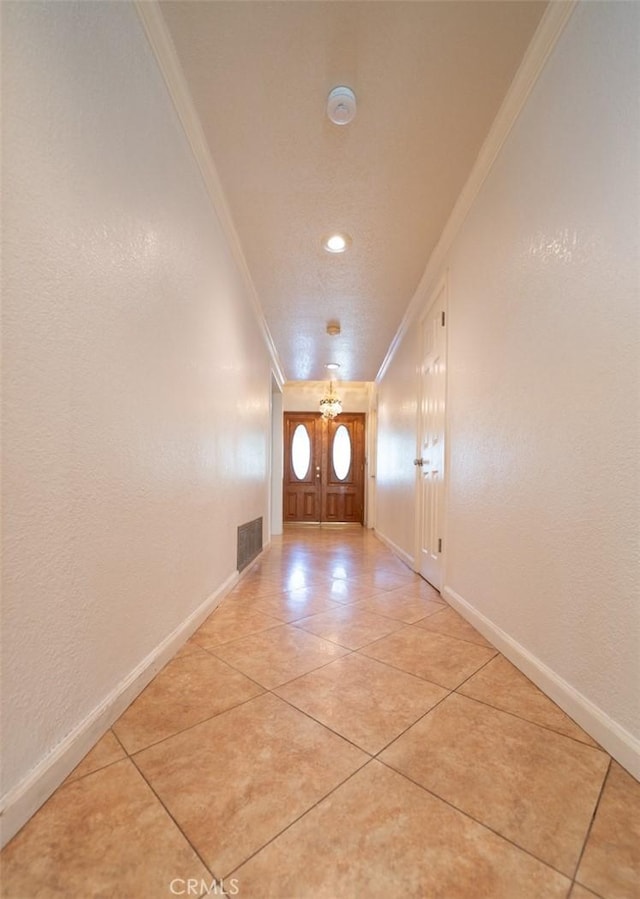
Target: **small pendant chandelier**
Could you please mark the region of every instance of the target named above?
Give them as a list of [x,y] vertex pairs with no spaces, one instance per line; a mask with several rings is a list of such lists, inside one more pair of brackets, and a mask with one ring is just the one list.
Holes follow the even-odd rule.
[[323,419],[328,420],[333,419],[342,412],[342,404],[340,398],[333,392],[333,383],[330,381],[328,392],[321,398],[319,405],[321,414]]

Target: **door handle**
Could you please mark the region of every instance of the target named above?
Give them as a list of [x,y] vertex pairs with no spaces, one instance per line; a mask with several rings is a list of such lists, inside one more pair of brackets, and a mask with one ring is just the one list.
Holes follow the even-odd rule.
[[425,460],[422,458],[415,458],[413,462],[414,466],[423,466]]

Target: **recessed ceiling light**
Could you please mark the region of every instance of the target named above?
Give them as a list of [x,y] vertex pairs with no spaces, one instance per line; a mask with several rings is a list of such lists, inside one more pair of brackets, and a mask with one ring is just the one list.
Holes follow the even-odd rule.
[[327,363],[325,367],[329,370],[337,370],[340,368],[340,364],[335,362],[329,362],[331,363]]
[[345,251],[351,242],[351,238],[346,234],[337,232],[328,236],[323,239],[323,246],[325,250],[331,253],[341,253]]

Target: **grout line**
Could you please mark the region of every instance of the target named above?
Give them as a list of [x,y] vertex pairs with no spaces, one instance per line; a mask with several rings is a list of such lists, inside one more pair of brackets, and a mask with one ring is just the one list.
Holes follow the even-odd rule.
[[[374,656],[370,656],[366,652],[362,652],[363,656],[369,659],[377,662],[402,673],[410,675],[430,684],[434,685],[451,692],[455,691],[457,688],[452,687],[428,678],[424,676],[400,667],[386,660],[379,659]],[[475,674],[492,659],[489,659],[484,663],[464,680],[463,683]],[[361,652],[359,649],[354,652]],[[364,649],[369,648],[365,645]],[[370,643],[368,646],[374,645]]]
[[270,687],[261,684],[256,680],[245,673],[242,669],[219,657],[214,655],[213,650],[210,654],[220,661],[222,661],[234,670],[246,677],[261,688],[263,692],[270,692],[303,677],[308,674],[326,667],[336,661],[349,655],[353,654],[354,650],[350,650],[343,647],[337,647],[345,650],[343,654],[329,660],[308,671],[298,674],[283,682]]
[[612,766],[612,761],[610,756],[607,769],[603,778],[601,786],[585,836],[574,871],[573,876],[574,883],[577,876],[580,865],[587,846],[595,820],[604,792],[606,784],[609,778]]
[[[309,712],[296,706],[293,702],[273,691],[269,691],[270,694],[287,705],[296,712],[303,715],[314,723],[320,726],[341,739],[368,756],[367,762],[376,757],[373,753],[354,742],[343,734],[335,730],[329,725],[322,721],[316,718]],[[279,687],[274,689],[280,689]]]
[[207,652],[211,652],[213,649],[239,642],[240,640],[270,631],[282,626],[287,623],[277,620],[276,620],[274,624],[268,625],[262,629],[250,632],[234,638],[217,643],[212,646],[205,646],[200,643],[195,642],[199,648]]
[[131,762],[151,791],[156,799],[174,824],[178,830],[204,867],[215,880],[218,883],[221,879],[212,871],[211,867],[207,864],[199,851],[189,838],[179,823],[136,762],[134,758],[130,757]]
[[410,730],[421,721],[428,716],[447,699],[451,696],[454,691],[449,691],[424,713],[390,741],[381,749],[375,754],[374,758],[380,761],[379,756],[394,743],[406,734]]
[[120,758],[115,759],[81,775],[71,778],[73,773],[72,771],[63,782],[57,787],[52,796],[59,791],[68,786],[72,786],[74,784],[103,771],[121,762],[128,761],[129,757],[128,754]]
[[[292,622],[292,625],[303,631],[333,644],[349,651],[354,652],[371,645],[388,636],[391,636],[395,631],[379,636],[367,641],[359,646],[355,647],[340,643],[339,643],[337,638],[333,638],[316,634],[312,631],[308,630],[301,624],[297,622]],[[397,630],[401,629],[402,623],[397,621],[398,625]],[[311,618],[316,616],[307,616]],[[326,613],[318,613],[322,615]]]
[[255,856],[263,850],[316,808],[350,780],[358,773],[374,760],[370,756],[357,768],[324,795],[277,833],[274,835],[262,845],[248,856],[233,869],[229,873],[225,875],[224,880],[232,877],[238,870]]
[[455,805],[455,804],[419,782],[406,773],[392,766],[389,762],[377,758],[374,760],[384,765],[390,770],[403,777],[424,791],[483,828],[494,834],[502,840],[510,844],[514,847],[565,878],[569,883],[569,889],[572,889],[572,879],[570,875],[541,858],[536,855],[530,850],[517,843],[511,838],[501,833],[486,823],[476,818],[467,811]]
[[[598,745],[593,745],[556,729],[549,725],[542,724],[529,718],[524,715],[504,708],[487,701],[463,692],[458,694],[465,698],[486,706],[494,710],[511,716],[526,723],[531,724],[556,735],[571,740],[578,745],[608,755],[608,753]],[[459,686],[454,690],[459,693]]]
[[160,745],[205,723],[219,717],[224,714],[232,711],[258,698],[268,692],[265,687],[260,686],[261,692],[241,701],[234,705],[212,714],[198,721],[146,745],[130,752],[125,749],[129,758],[133,760],[135,756],[149,749]]
[[113,729],[113,723],[106,733],[111,733],[116,740],[118,744],[124,752],[128,755],[128,754],[125,748],[120,739],[117,735]]
[[[591,894],[598,899],[607,899],[607,898],[592,888],[584,886],[582,883],[574,879],[571,885],[571,891],[569,894],[569,899],[573,896],[573,890],[576,885],[586,890]],[[611,893],[609,898],[611,899]]]

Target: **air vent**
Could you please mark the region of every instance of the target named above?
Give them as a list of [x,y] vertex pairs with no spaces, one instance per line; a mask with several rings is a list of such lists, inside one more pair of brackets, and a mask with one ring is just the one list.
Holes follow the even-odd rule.
[[263,519],[261,517],[237,527],[237,570],[241,571],[256,558],[262,549],[263,529]]

